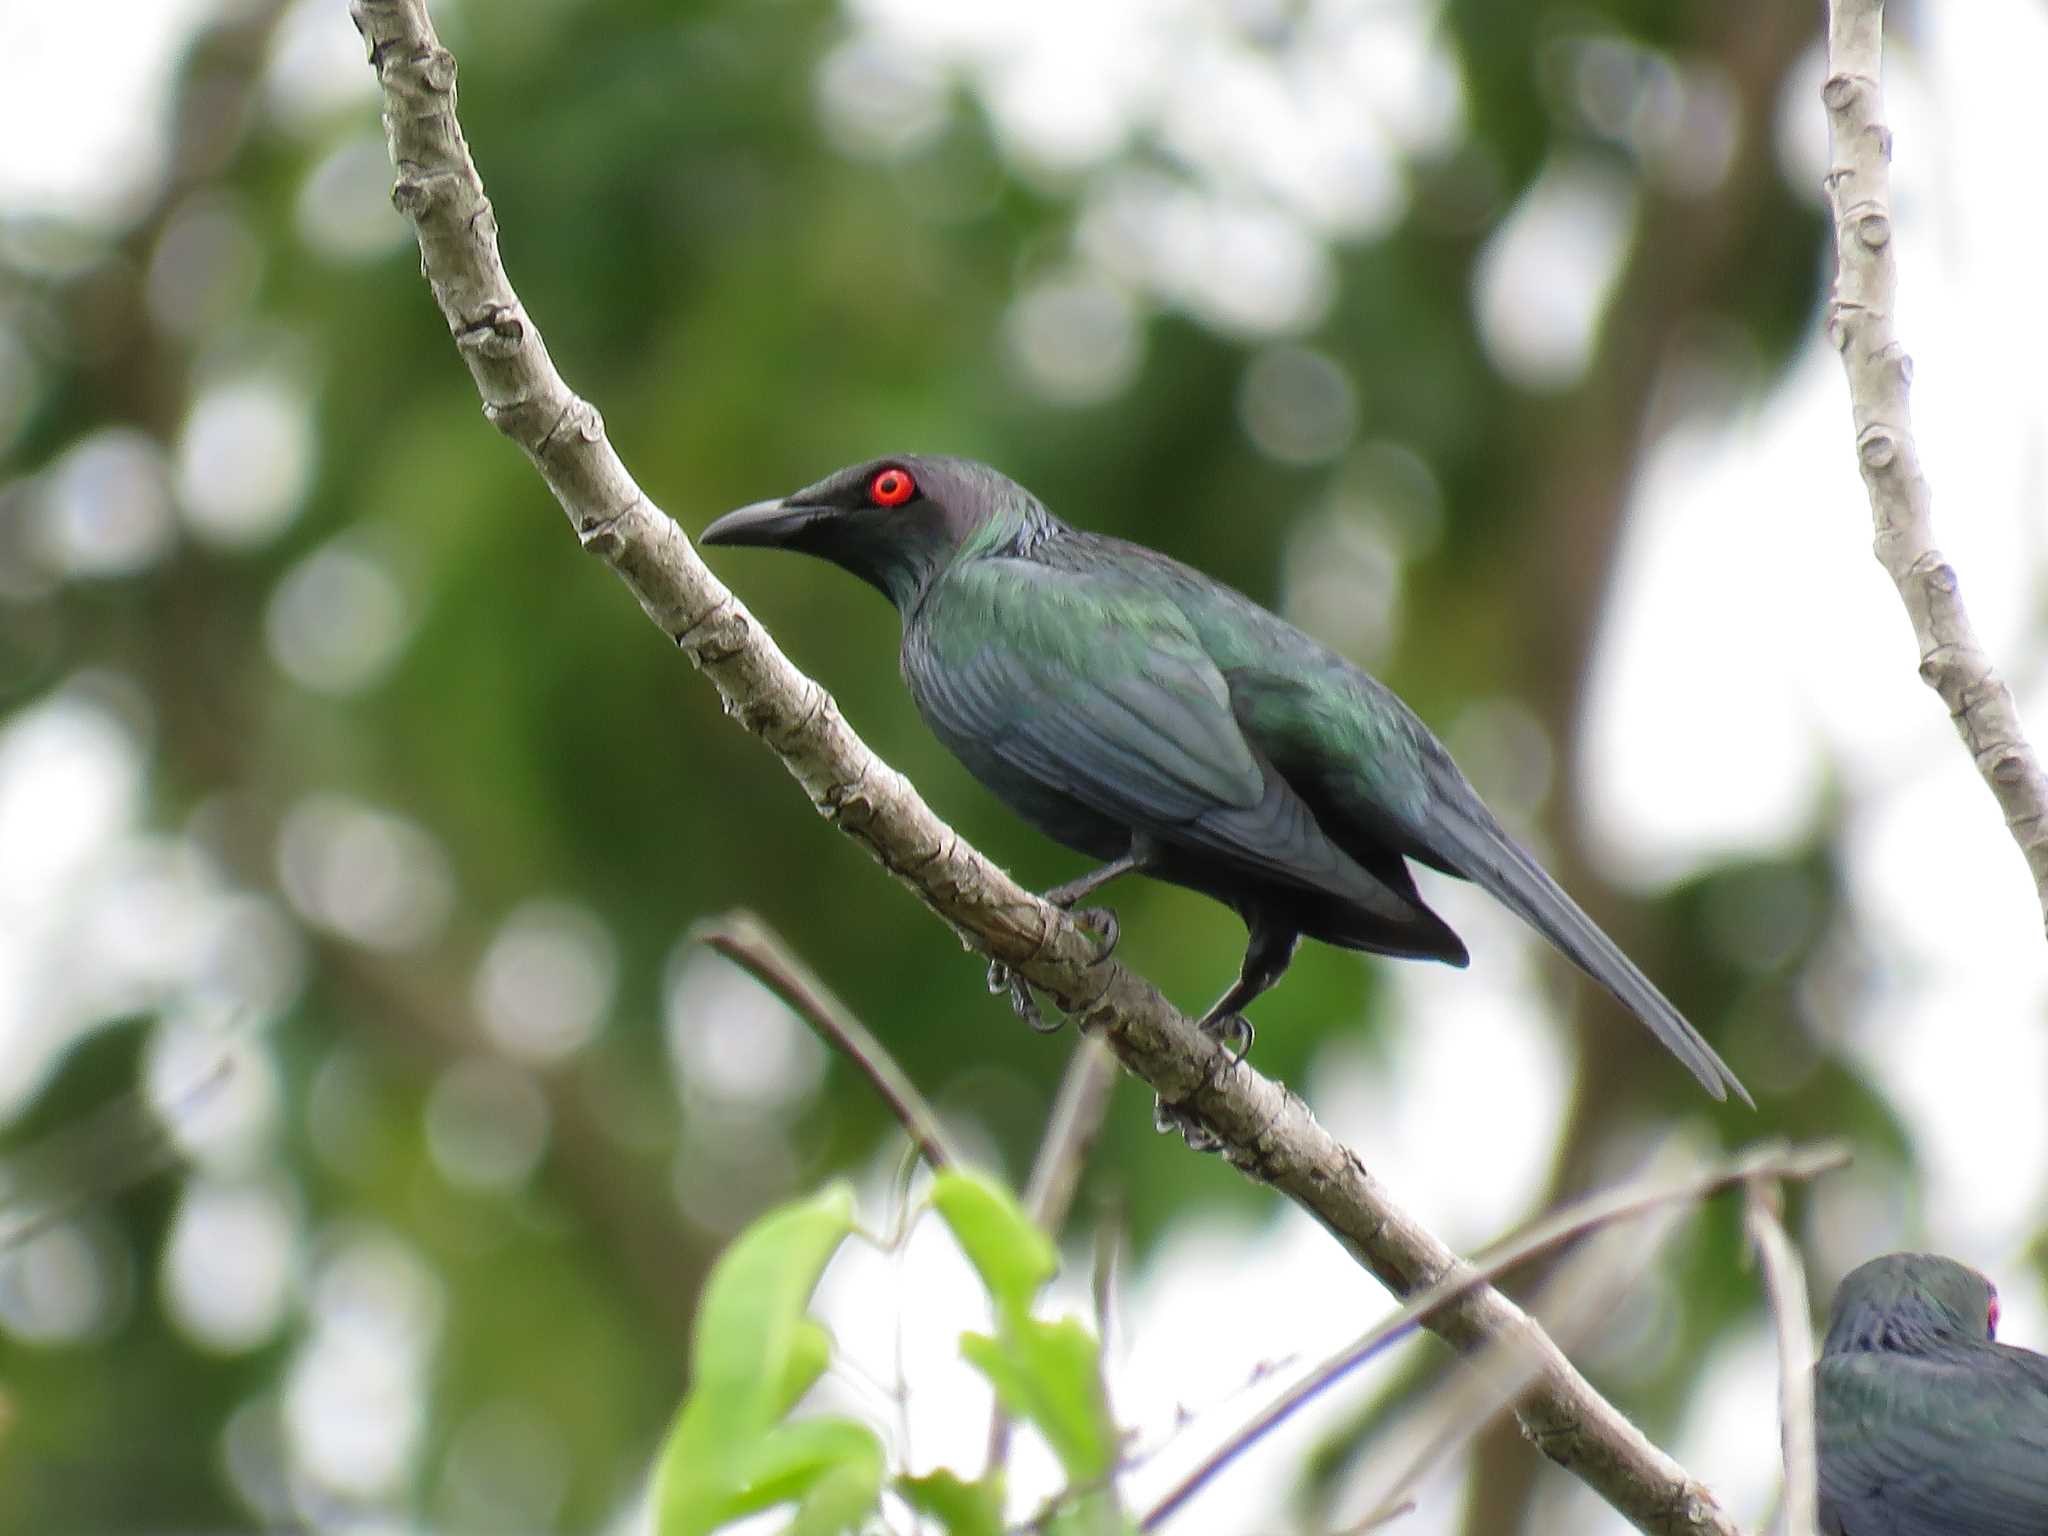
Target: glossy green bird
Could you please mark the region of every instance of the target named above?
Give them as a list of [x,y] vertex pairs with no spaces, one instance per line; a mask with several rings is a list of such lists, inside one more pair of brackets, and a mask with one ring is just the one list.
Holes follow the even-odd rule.
[[881,590],[902,614],[901,670],[922,716],[946,746],[1007,805],[1054,839],[1105,864],[1047,896],[1069,906],[1112,877],[1134,871],[1200,891],[1234,908],[1250,931],[1240,976],[1202,1021],[1249,1044],[1243,1009],[1283,974],[1302,936],[1364,952],[1466,965],[1466,946],[1419,894],[1408,861],[1478,883],[1620,999],[1718,1097],[1748,1095],[1718,1054],[1496,820],[1430,730],[1380,682],[1241,594],[1159,553],[1068,527],[1021,487],[987,466],[958,458],[898,456],[846,468],[794,494],[726,514],[703,533],[704,543],[785,547],[828,559]]
[[1848,1274],[1837,1290],[1829,1329],[1814,1374],[1821,1527],[1826,1536],[2041,1536],[2048,1531],[2048,1357],[1995,1342],[1999,1300],[1986,1277],[1952,1260],[1931,1254],[1898,1253],[1871,1260]]

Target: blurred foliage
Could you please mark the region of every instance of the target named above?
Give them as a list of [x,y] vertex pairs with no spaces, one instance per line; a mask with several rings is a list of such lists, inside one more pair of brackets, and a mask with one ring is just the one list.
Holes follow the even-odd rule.
[[[693,1331],[692,1384],[655,1468],[653,1483],[658,1536],[708,1536],[742,1517],[784,1504],[791,1506],[791,1536],[833,1536],[863,1528],[878,1513],[885,1460],[883,1435],[852,1419],[787,1416],[833,1362],[834,1340],[805,1309],[824,1269],[843,1242],[856,1235],[852,1190],[835,1184],[814,1197],[776,1208],[741,1232],[713,1266]],[[1042,1320],[1032,1310],[1059,1265],[1053,1245],[1006,1188],[981,1173],[951,1168],[936,1172],[927,1199],[968,1260],[994,1313],[994,1333],[962,1335],[959,1350],[989,1379],[1005,1411],[1045,1436],[1067,1481],[1036,1526],[1052,1536],[1113,1536],[1128,1531],[1109,1483],[1121,1438],[1108,1412],[1099,1340],[1076,1319]],[[1004,1470],[999,1463],[974,1482],[948,1469],[890,1479],[895,1492],[951,1536],[992,1536],[1003,1528]]]
[[[128,948],[66,936],[18,1051],[19,1146],[134,1088],[197,1018],[225,1021],[229,1079],[177,1132],[192,1171],[108,1198],[0,1262],[0,1533],[336,1524],[381,1512],[447,1529],[597,1530],[634,1498],[686,1376],[685,1344],[710,1256],[760,1210],[872,1158],[891,1131],[874,1097],[735,974],[678,947],[692,920],[745,904],[779,927],[999,1166],[1025,1166],[1065,1056],[985,996],[980,968],[810,810],[594,562],[580,560],[541,484],[484,422],[388,203],[373,101],[297,70],[342,7],[241,5],[186,57],[163,182],[121,228],[0,227],[0,331],[20,407],[0,416],[0,707],[6,721],[99,721],[144,775],[130,844],[160,867],[156,898],[113,909]],[[938,71],[929,130],[890,137],[915,112],[857,15],[818,0],[476,0],[435,10],[462,65],[461,115],[498,213],[509,269],[568,379],[595,400],[638,478],[685,526],[897,446],[995,461],[1075,521],[1162,547],[1325,630],[1442,723],[1470,705],[1516,697],[1567,761],[1590,637],[1640,453],[1658,430],[1753,398],[1813,321],[1820,225],[1772,162],[1770,122],[1810,17],[1767,0],[1452,0],[1407,22],[1450,84],[1437,129],[1385,135],[1393,188],[1373,216],[1306,218],[1250,173],[1228,174],[1148,119],[1065,164],[1027,150],[970,70]],[[1558,824],[1559,868],[1759,1090],[1776,1130],[1880,1136],[1909,1160],[1891,1115],[1809,1035],[1799,991],[1842,932],[1828,830],[1777,862],[1710,871],[1654,903],[1603,895]],[[1066,878],[1074,863],[993,805],[922,729],[894,673],[895,618],[869,592],[800,561],[739,554],[719,565],[791,654],[968,837],[1034,885]],[[1565,160],[1616,189],[1622,257],[1581,373],[1514,383],[1475,319],[1483,263],[1526,193]],[[1227,307],[1259,282],[1258,243],[1208,253],[1208,287],[1097,269],[1106,197],[1131,184],[1279,224],[1310,276],[1265,323]],[[1556,1184],[1582,1188],[1694,1089],[1603,1009],[1587,1011],[1587,1077]],[[1612,1385],[1654,1427],[1674,1422],[1710,1340],[1754,1303],[1731,1224],[1708,1223],[1672,1265],[1671,1346]],[[1206,1202],[1266,1211],[1269,1196],[1160,1136],[1127,1083],[1096,1156],[1141,1249]],[[1379,966],[1312,946],[1260,1011],[1260,1066],[1295,1082],[1334,1033],[1375,1029]],[[1124,958],[1191,1005],[1226,983],[1242,936],[1230,915],[1184,891],[1120,888]],[[193,1301],[253,1266],[231,1244],[176,1280],[171,1229],[218,1194],[285,1242],[269,1324],[194,1329]],[[1202,13],[1242,65],[1290,80],[1370,12],[1284,1]],[[304,1448],[390,1430],[398,1463],[355,1483]],[[69,1333],[18,1326],[81,1274],[99,1289]],[[1727,141],[1706,171],[1672,157],[1694,131]],[[1764,945],[1742,919],[1760,908],[1793,914]],[[418,1423],[361,1427],[396,1392]],[[1188,252],[1186,223],[1166,226],[1159,273]]]
[[765,1215],[738,1236],[711,1271],[694,1328],[690,1391],[654,1470],[653,1499],[659,1536],[704,1536],[742,1517],[786,1502],[795,1506],[795,1530],[822,1536],[856,1529],[879,1501],[883,1456],[880,1438],[864,1426],[842,1418],[785,1419],[831,1364],[832,1337],[805,1309],[826,1264],[854,1228],[854,1193],[843,1185]]

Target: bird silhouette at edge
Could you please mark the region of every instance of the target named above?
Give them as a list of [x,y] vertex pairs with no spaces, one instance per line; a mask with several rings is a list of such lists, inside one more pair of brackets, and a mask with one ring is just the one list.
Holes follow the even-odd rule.
[[[1247,1051],[1253,1033],[1243,1009],[1282,977],[1303,937],[1362,952],[1466,966],[1467,947],[1419,895],[1409,861],[1478,884],[1626,1005],[1715,1097],[1754,1101],[1714,1049],[1496,819],[1430,729],[1381,682],[1242,594],[1158,552],[1069,526],[1000,472],[967,459],[903,454],[848,467],[790,495],[731,511],[703,531],[704,544],[785,548],[829,560],[883,592],[902,616],[901,672],[923,720],[978,780],[1045,835],[1102,863],[1044,898],[1068,910],[1113,878],[1136,872],[1198,891],[1234,909],[1248,928],[1240,976],[1202,1018],[1203,1029]],[[1114,916],[1095,910],[1081,915],[1114,947]],[[1027,987],[1008,977],[1017,1011],[1036,1022]]]

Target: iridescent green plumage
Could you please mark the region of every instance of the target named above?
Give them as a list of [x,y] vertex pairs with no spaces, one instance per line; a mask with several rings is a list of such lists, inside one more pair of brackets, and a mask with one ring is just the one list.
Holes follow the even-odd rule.
[[[897,457],[847,469],[789,497],[731,514],[706,531],[705,542],[775,544],[830,558],[885,592],[903,615],[902,673],[925,720],[965,765],[1011,807],[1064,845],[1206,893],[1237,910],[1251,931],[1243,974],[1204,1022],[1229,1019],[1281,976],[1301,936],[1369,952],[1466,964],[1466,947],[1418,894],[1408,860],[1476,882],[1531,924],[1635,1012],[1718,1098],[1742,1086],[1680,1014],[1500,826],[1428,728],[1381,683],[1238,592],[1156,552],[1068,527],[1012,482],[984,466],[955,458]],[[898,468],[913,476],[918,493],[903,505],[880,506],[870,492],[877,475]]]

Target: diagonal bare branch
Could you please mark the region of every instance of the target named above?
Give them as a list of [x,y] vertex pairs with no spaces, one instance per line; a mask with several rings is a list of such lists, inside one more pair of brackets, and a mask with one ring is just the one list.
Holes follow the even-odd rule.
[[[1848,1163],[1847,1148],[1829,1142],[1794,1148],[1766,1142],[1720,1164],[1678,1177],[1645,1178],[1589,1196],[1548,1214],[1475,1255],[1459,1272],[1408,1298],[1400,1309],[1286,1390],[1195,1468],[1144,1517],[1140,1528],[1146,1531],[1163,1522],[1227,1463],[1414,1326],[1432,1327],[1432,1314],[1465,1293],[1536,1256],[1618,1222],[1645,1216],[1673,1204],[1691,1205],[1734,1185],[1746,1185],[1757,1178],[1811,1179]],[[1511,1367],[1518,1390],[1531,1373],[1531,1361],[1516,1357]]]
[[1962,599],[1958,575],[1933,542],[1930,488],[1921,471],[1908,400],[1912,365],[1893,328],[1897,273],[1890,208],[1889,169],[1892,140],[1884,121],[1881,81],[1883,0],[1829,0],[1828,75],[1822,92],[1830,130],[1830,168],[1825,183],[1834,224],[1837,273],[1827,318],[1827,332],[1842,356],[1852,406],[1857,453],[1876,528],[1875,552],[1899,590],[1919,644],[1921,678],[1940,694],[2028,865],[2048,920],[2048,780],[2022,729],[2013,697],[1978,638]]
[[741,967],[801,1016],[825,1042],[845,1055],[869,1082],[903,1128],[918,1153],[934,1172],[962,1163],[935,1111],[887,1049],[764,921],[750,911],[735,910],[692,927],[688,936]]
[[[398,174],[393,201],[415,226],[426,278],[492,422],[526,452],[562,505],[584,547],[614,568],[651,618],[716,685],[728,713],[772,748],[824,817],[864,846],[967,944],[1047,992],[1186,1119],[1208,1130],[1232,1164],[1300,1204],[1390,1288],[1403,1297],[1468,1272],[1458,1256],[1393,1200],[1357,1156],[1324,1131],[1297,1095],[1235,1060],[1141,977],[1097,956],[1096,939],[1022,888],[954,833],[850,728],[825,690],[792,665],[757,621],[704,565],[679,527],[642,492],[607,439],[599,414],[564,383],[503,271],[494,216],[455,116],[455,61],[436,38],[422,0],[353,0],[352,13],[382,87],[389,149]],[[1427,1326],[1463,1352],[1515,1337],[1536,1363],[1536,1381],[1517,1411],[1528,1436],[1644,1531],[1660,1536],[1740,1536],[1713,1496],[1593,1388],[1538,1325],[1500,1291],[1480,1284],[1434,1313]]]

